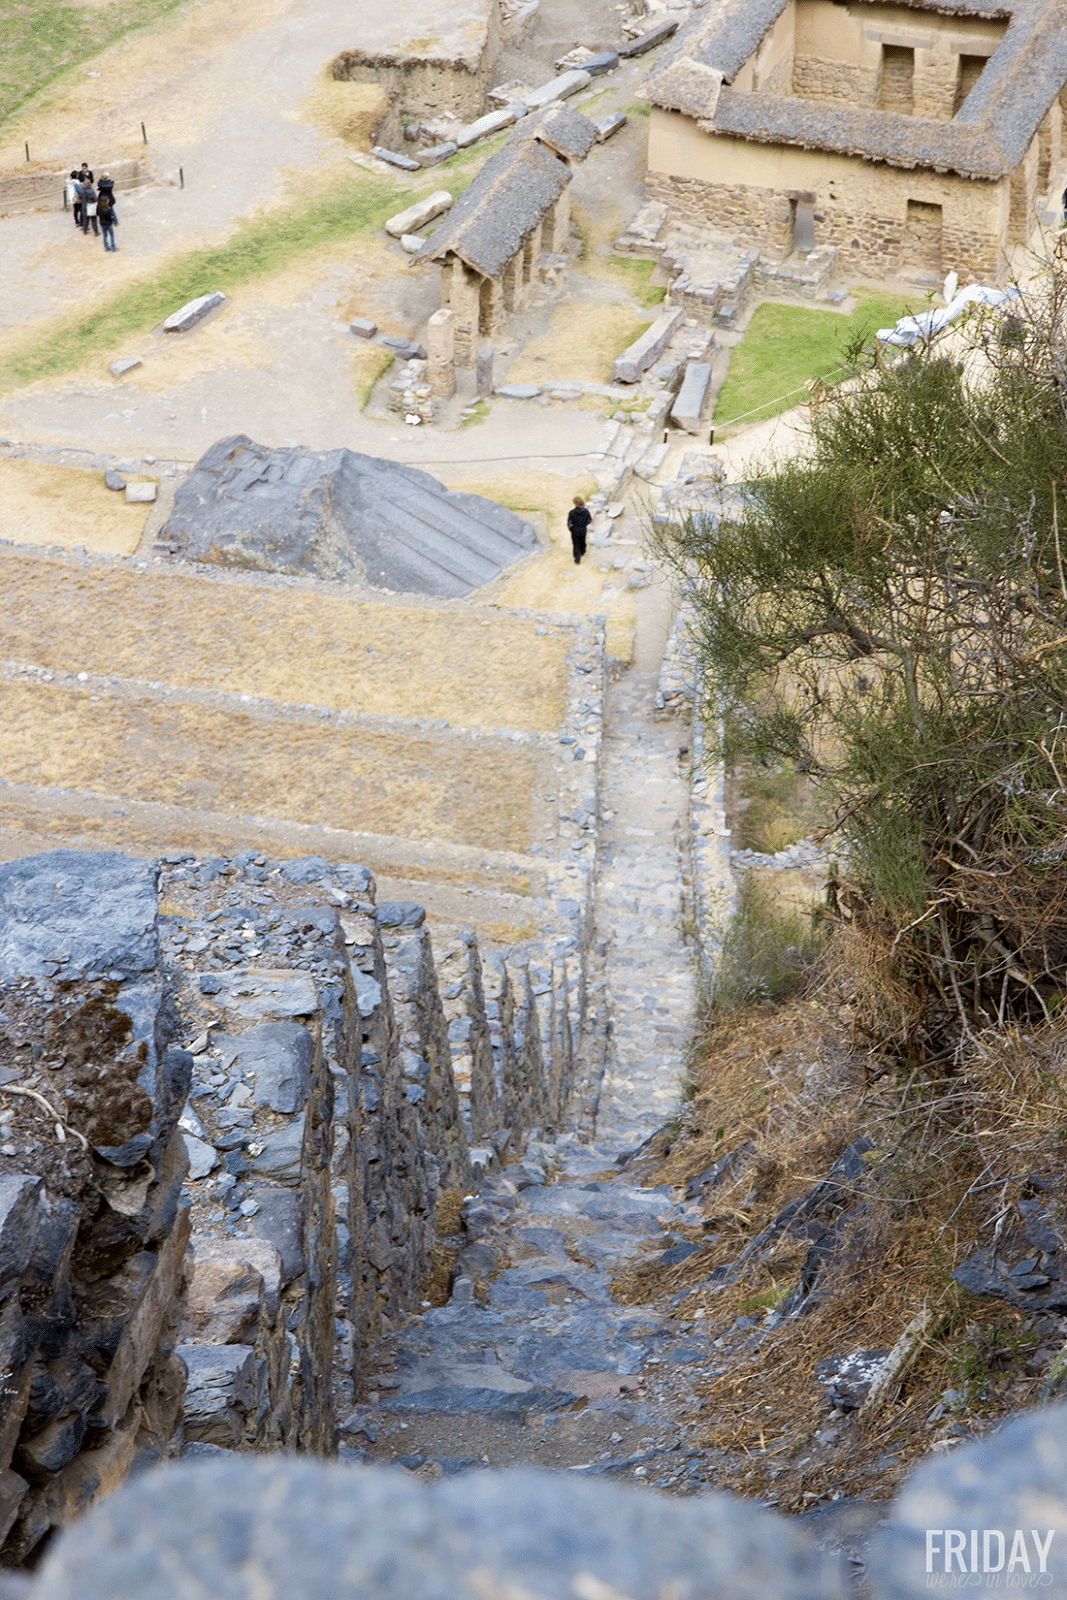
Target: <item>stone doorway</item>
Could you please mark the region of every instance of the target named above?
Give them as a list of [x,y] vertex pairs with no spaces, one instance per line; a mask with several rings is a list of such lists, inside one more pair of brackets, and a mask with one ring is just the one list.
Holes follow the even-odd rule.
[[877,96],[877,109],[902,115],[912,115],[914,110],[914,80],[915,52],[913,48],[883,45]]
[[906,220],[901,255],[901,269],[904,276],[922,281],[938,281],[942,275],[942,206],[914,200],[908,200]]

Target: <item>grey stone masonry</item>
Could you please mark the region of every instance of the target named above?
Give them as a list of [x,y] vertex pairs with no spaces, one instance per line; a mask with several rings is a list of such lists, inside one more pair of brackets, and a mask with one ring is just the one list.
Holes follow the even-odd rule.
[[179,1031],[161,979],[155,867],[119,854],[61,851],[0,866],[0,1387],[0,1563],[15,1567],[32,1558],[55,1527],[169,1449],[181,1418],[186,1369],[174,1354],[182,1320],[182,1279],[190,1215],[180,1199],[187,1155],[177,1125],[190,1080],[191,1058],[177,1047]]

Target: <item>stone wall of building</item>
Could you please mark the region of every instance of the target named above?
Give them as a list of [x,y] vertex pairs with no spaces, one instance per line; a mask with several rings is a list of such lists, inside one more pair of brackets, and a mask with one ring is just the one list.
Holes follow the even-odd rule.
[[[962,278],[995,283],[1006,275],[1011,181],[979,182],[920,169],[907,171],[853,157],[759,144],[704,132],[682,115],[653,108],[646,196],[668,207],[670,219],[697,224],[736,243],[780,257],[791,250],[790,197],[814,195],[814,245],[838,249],[838,270],[874,276],[897,276],[904,262],[909,201],[941,207],[942,245],[939,271],[956,270]],[[1031,204],[1038,170],[1038,140],[1018,177],[1022,204]]]
[[830,104],[845,104],[855,106],[870,106],[874,104],[878,78],[878,68],[805,54],[796,56],[793,66],[791,92],[798,97]]

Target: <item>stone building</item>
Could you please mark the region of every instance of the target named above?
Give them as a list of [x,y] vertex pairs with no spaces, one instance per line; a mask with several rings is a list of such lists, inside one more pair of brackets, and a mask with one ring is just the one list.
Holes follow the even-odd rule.
[[594,125],[577,110],[555,103],[522,119],[500,151],[490,158],[450,212],[413,259],[415,263],[432,260],[441,266],[441,306],[455,315],[455,358],[457,365],[470,365],[478,340],[499,333],[506,315],[520,308],[542,276],[547,257],[564,255],[570,231],[569,187],[574,165],[585,157],[597,137]]
[[1008,249],[1025,241],[1035,220],[1035,204],[1061,160],[1061,115],[1067,79],[1067,4],[1062,0],[921,0],[892,5],[834,0],[727,0],[711,12],[698,11],[647,81],[651,112],[646,194],[677,222],[694,223],[775,261],[784,261],[796,248],[836,249],[839,270],[933,282],[950,269],[990,282],[1005,277]]

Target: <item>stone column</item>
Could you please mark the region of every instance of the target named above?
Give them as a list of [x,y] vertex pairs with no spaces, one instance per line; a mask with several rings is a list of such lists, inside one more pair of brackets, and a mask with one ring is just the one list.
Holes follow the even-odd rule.
[[441,399],[450,399],[455,392],[455,313],[447,308],[441,308],[430,316],[427,327],[428,380],[434,396]]
[[476,391],[479,398],[489,398],[493,391],[493,365],[494,353],[491,347],[482,347],[477,351],[476,362]]

